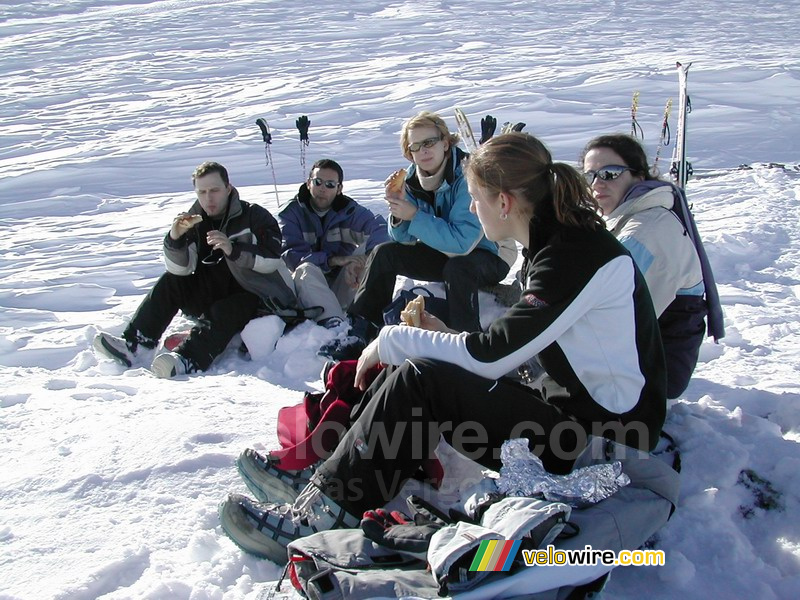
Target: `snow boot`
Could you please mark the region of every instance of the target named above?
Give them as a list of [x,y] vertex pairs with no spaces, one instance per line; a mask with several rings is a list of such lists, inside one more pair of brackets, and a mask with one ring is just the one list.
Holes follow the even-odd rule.
[[138,354],[139,346],[149,349],[154,349],[158,341],[143,337],[137,333],[131,336],[118,337],[104,332],[100,332],[95,337],[92,343],[94,350],[100,354],[117,362],[127,367],[131,367],[134,360]]
[[263,455],[252,449],[246,449],[237,457],[236,464],[239,472],[247,486],[256,498],[261,502],[284,503],[293,503],[299,494],[308,484],[314,472],[316,464],[300,471],[282,469],[277,466],[277,460],[267,455]]
[[151,365],[150,369],[155,376],[159,378],[171,378],[180,375],[193,373],[199,371],[195,363],[191,359],[187,358],[176,352],[166,352],[156,356]]
[[222,529],[231,540],[244,551],[255,556],[270,560],[280,565],[285,564],[288,560],[286,547],[290,542],[317,532],[334,529],[358,527],[360,520],[346,511],[323,493],[311,482],[301,492],[293,504],[260,503],[240,494],[231,494],[219,506],[219,516]]

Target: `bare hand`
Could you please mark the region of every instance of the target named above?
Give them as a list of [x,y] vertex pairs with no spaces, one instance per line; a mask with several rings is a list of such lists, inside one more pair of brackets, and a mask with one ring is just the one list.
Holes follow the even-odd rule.
[[402,198],[392,198],[387,194],[386,200],[388,204],[390,216],[394,216],[395,220],[410,221],[414,218],[418,210],[414,204]]
[[228,237],[222,232],[218,230],[210,230],[207,235],[207,243],[215,250],[220,249],[228,257],[232,251],[232,244]]
[[362,281],[365,270],[365,264],[358,262],[351,262],[344,267],[344,274],[345,282],[351,289],[357,289]]
[[170,237],[174,240],[178,239],[200,222],[202,222],[202,215],[194,215],[184,212],[178,214],[173,220],[170,232]]
[[329,267],[338,267],[345,266],[352,263],[360,263],[362,266],[366,264],[366,255],[352,255],[332,256],[328,257],[327,261]]
[[357,364],[355,379],[355,386],[362,391],[368,387],[368,383],[365,378],[366,373],[373,367],[379,363],[380,359],[378,351],[378,339],[376,338],[363,350]]
[[458,333],[458,332],[447,327],[444,322],[427,311],[424,310],[420,318],[420,324],[419,328],[431,331],[436,331],[448,333]]

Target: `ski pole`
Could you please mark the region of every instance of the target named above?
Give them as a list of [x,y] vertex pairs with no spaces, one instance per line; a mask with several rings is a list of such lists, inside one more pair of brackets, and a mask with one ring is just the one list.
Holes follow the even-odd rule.
[[265,165],[270,167],[276,200],[278,208],[280,208],[280,203],[274,166],[271,155],[271,148],[272,136],[267,121],[262,118],[257,118],[256,123],[260,128],[265,146]]

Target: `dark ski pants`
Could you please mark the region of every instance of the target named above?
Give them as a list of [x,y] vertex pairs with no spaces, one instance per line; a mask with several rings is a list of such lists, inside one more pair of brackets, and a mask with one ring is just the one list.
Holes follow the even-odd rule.
[[355,420],[332,454],[318,469],[314,480],[324,493],[353,514],[361,515],[363,511],[380,507],[397,495],[404,482],[413,476],[424,460],[433,454],[441,435],[459,452],[485,466],[497,470],[500,466],[500,448],[507,439],[524,437],[530,440],[529,446],[543,461],[545,468],[554,473],[567,473],[585,443],[586,429],[568,415],[546,402],[533,390],[507,379],[488,380],[448,363],[432,360],[414,359],[395,369],[385,369],[365,393],[364,398],[354,414]]
[[179,310],[192,317],[199,318],[199,322],[193,327],[189,336],[178,348],[177,352],[193,361],[200,370],[207,370],[216,356],[223,352],[230,340],[255,316],[259,303],[257,296],[240,288],[237,284],[225,289],[210,288],[202,278],[195,275],[180,276],[167,272],[162,275],[140,305],[123,334],[126,339],[136,339],[138,335],[155,341],[159,340]]
[[367,263],[363,280],[348,312],[362,317],[377,325],[383,325],[382,311],[391,302],[397,274],[418,280],[444,282],[446,287],[449,313],[449,326],[459,331],[480,331],[478,292],[480,287],[498,283],[508,274],[509,266],[495,254],[483,249],[477,249],[466,255],[450,257],[422,243],[410,245],[387,241],[373,249]]

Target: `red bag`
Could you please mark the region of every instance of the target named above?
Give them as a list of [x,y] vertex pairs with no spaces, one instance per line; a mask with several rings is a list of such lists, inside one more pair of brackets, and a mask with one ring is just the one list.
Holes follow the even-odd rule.
[[[341,436],[349,427],[352,408],[361,400],[363,392],[354,386],[357,360],[349,360],[336,363],[324,373],[325,393],[306,392],[301,403],[280,409],[278,415],[277,433],[281,449],[269,451],[270,456],[279,459],[276,466],[285,470],[302,470],[327,457],[336,448]],[[433,457],[424,461],[423,468],[428,482],[437,488],[443,477],[443,469],[438,459]],[[384,368],[379,363],[367,372],[366,379],[369,385]]]
[[[306,392],[301,404],[279,409],[277,432],[281,449],[271,451],[270,456],[280,459],[277,464],[281,469],[294,470],[302,470],[327,457],[337,445],[341,434],[349,427],[351,410],[360,400],[363,392],[354,387],[357,360],[340,361],[327,370],[324,393]],[[382,369],[382,365],[376,365],[367,374],[367,380],[370,384]]]

